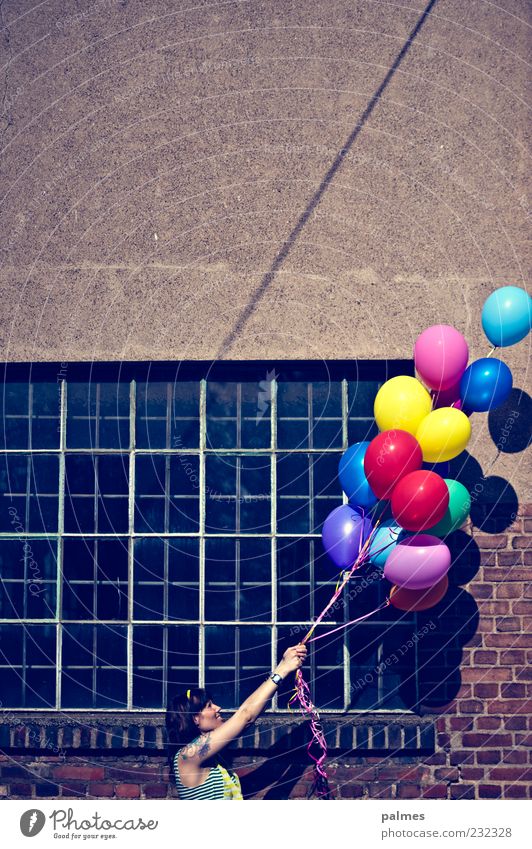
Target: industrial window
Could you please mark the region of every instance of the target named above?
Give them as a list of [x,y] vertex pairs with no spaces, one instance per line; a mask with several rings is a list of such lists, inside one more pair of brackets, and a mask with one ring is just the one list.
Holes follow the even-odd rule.
[[[16,364],[5,366],[1,408],[0,527],[0,683],[2,706],[10,709],[162,710],[170,694],[197,683],[210,688],[221,705],[233,709],[263,680],[286,647],[297,642],[329,600],[338,575],[321,548],[320,531],[325,516],[343,499],[337,476],[338,459],[349,444],[374,437],[373,400],[380,385],[393,374],[411,372],[411,363],[308,363],[263,361],[246,363]],[[393,663],[385,661],[412,632],[413,618],[390,607],[367,621],[315,643],[306,671],[317,706],[323,711],[407,710],[416,700],[416,662],[410,651]],[[342,601],[318,629],[320,634],[377,606],[385,598],[386,584],[369,567],[354,578]],[[291,690],[283,688],[272,704],[272,712],[286,712]]]

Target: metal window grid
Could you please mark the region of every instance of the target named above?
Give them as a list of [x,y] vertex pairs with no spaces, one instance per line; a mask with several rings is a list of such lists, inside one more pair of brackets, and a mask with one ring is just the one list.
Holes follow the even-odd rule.
[[[160,712],[161,708],[136,707],[133,702],[133,630],[135,626],[155,625],[164,629],[164,663],[167,658],[167,628],[197,625],[199,634],[198,657],[200,687],[205,685],[205,628],[212,625],[233,627],[268,626],[271,630],[271,666],[277,663],[276,648],[279,628],[310,626],[312,621],[277,621],[277,539],[320,539],[320,534],[277,533],[277,454],[284,452],[321,455],[330,453],[339,456],[348,448],[348,422],[358,419],[349,410],[348,379],[342,378],[342,448],[314,448],[312,442],[312,427],[309,428],[309,446],[302,448],[279,449],[277,442],[277,412],[278,382],[273,376],[270,395],[271,440],[269,448],[209,448],[207,444],[207,378],[201,377],[199,403],[200,435],[199,448],[137,448],[135,444],[136,406],[136,378],[129,379],[130,444],[128,448],[67,448],[67,427],[68,382],[63,376],[60,383],[60,437],[58,449],[3,449],[4,454],[57,454],[59,458],[59,496],[58,529],[56,534],[28,533],[0,533],[0,539],[57,539],[57,607],[55,619],[26,619],[23,624],[56,624],[56,702],[53,709],[61,711],[61,668],[63,624],[127,626],[127,712]],[[271,539],[271,619],[247,621],[205,620],[205,539],[225,537],[233,539],[243,537]],[[199,619],[184,621],[153,619],[134,620],[134,539],[150,538],[199,538]],[[63,565],[63,538],[116,539],[128,536],[128,605],[127,622],[120,620],[81,619],[69,620],[62,617]],[[270,506],[270,534],[241,533],[237,528],[235,533],[208,533],[205,528],[206,494],[205,461],[208,454],[225,455],[269,455],[271,491]],[[129,454],[128,533],[69,533],[64,531],[65,477],[66,455],[71,454]],[[199,455],[199,529],[197,533],[140,533],[135,531],[135,460],[138,455],[181,455]],[[344,632],[343,653],[344,693],[344,711],[348,710],[351,691],[349,650],[346,631]],[[312,378],[308,378],[308,421],[312,420]],[[344,605],[343,620],[327,620],[328,628],[348,621],[348,606]],[[117,708],[90,707],[74,710],[106,713]],[[169,387],[166,428],[169,438],[171,421],[170,387]],[[286,709],[279,708],[275,695],[270,712],[287,713]],[[405,708],[384,708],[383,713],[405,713]],[[310,473],[310,505],[313,512],[313,475]],[[314,556],[311,560],[310,587],[314,586]],[[0,624],[15,625],[22,620],[0,619]],[[240,435],[241,410],[237,404],[237,430]],[[338,709],[320,708],[321,713],[338,714]],[[167,700],[166,675],[164,675],[163,706]],[[378,674],[379,702],[382,695],[382,676]],[[168,573],[168,553],[165,549],[165,578]],[[311,675],[315,674],[315,661],[311,656]],[[382,644],[379,648],[377,662],[382,662]],[[99,422],[99,411],[96,407],[96,430]],[[380,707],[371,707],[371,713],[380,712]],[[359,709],[351,712],[357,714],[367,712]],[[417,645],[414,666],[417,671]],[[23,711],[42,710],[28,707]],[[374,628],[370,621],[364,628]],[[359,418],[369,422],[368,416]],[[236,661],[238,676],[238,655]]]

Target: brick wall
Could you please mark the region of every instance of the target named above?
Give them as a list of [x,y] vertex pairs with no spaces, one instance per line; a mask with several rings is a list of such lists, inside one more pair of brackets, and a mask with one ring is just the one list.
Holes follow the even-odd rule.
[[[451,585],[439,623],[419,645],[421,701],[416,715],[363,715],[327,719],[324,724],[329,746],[328,770],[332,789],[337,799],[370,798],[403,799],[532,798],[532,550],[532,504],[520,507],[511,523],[501,531],[506,519],[490,509],[470,533],[458,532]],[[169,776],[162,716],[61,716],[4,711],[0,728],[0,796],[7,798],[176,798]],[[307,729],[302,721],[262,717],[231,753],[246,796],[264,799],[306,799],[312,783],[312,770],[305,752]]]

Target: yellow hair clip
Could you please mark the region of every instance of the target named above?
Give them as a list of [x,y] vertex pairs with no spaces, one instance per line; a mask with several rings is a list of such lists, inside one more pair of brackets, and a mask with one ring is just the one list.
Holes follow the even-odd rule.
[[187,689],[186,694],[187,699],[190,700],[190,696],[191,692],[190,689]]

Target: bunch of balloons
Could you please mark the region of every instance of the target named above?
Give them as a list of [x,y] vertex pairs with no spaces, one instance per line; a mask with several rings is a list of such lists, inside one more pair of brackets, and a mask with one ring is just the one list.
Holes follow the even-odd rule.
[[[322,534],[324,548],[337,567],[343,570],[357,568],[362,562],[371,561],[393,585],[389,598],[390,603],[401,610],[423,610],[431,607],[444,597],[448,584],[447,573],[451,565],[451,553],[443,539],[462,525],[471,509],[470,494],[460,482],[444,477],[447,461],[456,457],[467,447],[471,434],[470,413],[492,410],[504,403],[512,388],[512,373],[504,362],[489,355],[468,365],[469,351],[465,338],[450,325],[434,325],[421,333],[414,345],[415,368],[419,377],[397,376],[385,382],[375,397],[374,414],[380,433],[370,442],[360,442],[350,446],[339,461],[339,480],[349,502],[332,511],[325,521]],[[505,286],[493,292],[485,302],[482,312],[482,327],[493,347],[507,347],[525,338],[532,326],[532,299],[524,290],[513,286]],[[393,519],[374,523],[368,514],[378,501],[389,500]],[[432,465],[431,469],[423,468],[423,463]]]

